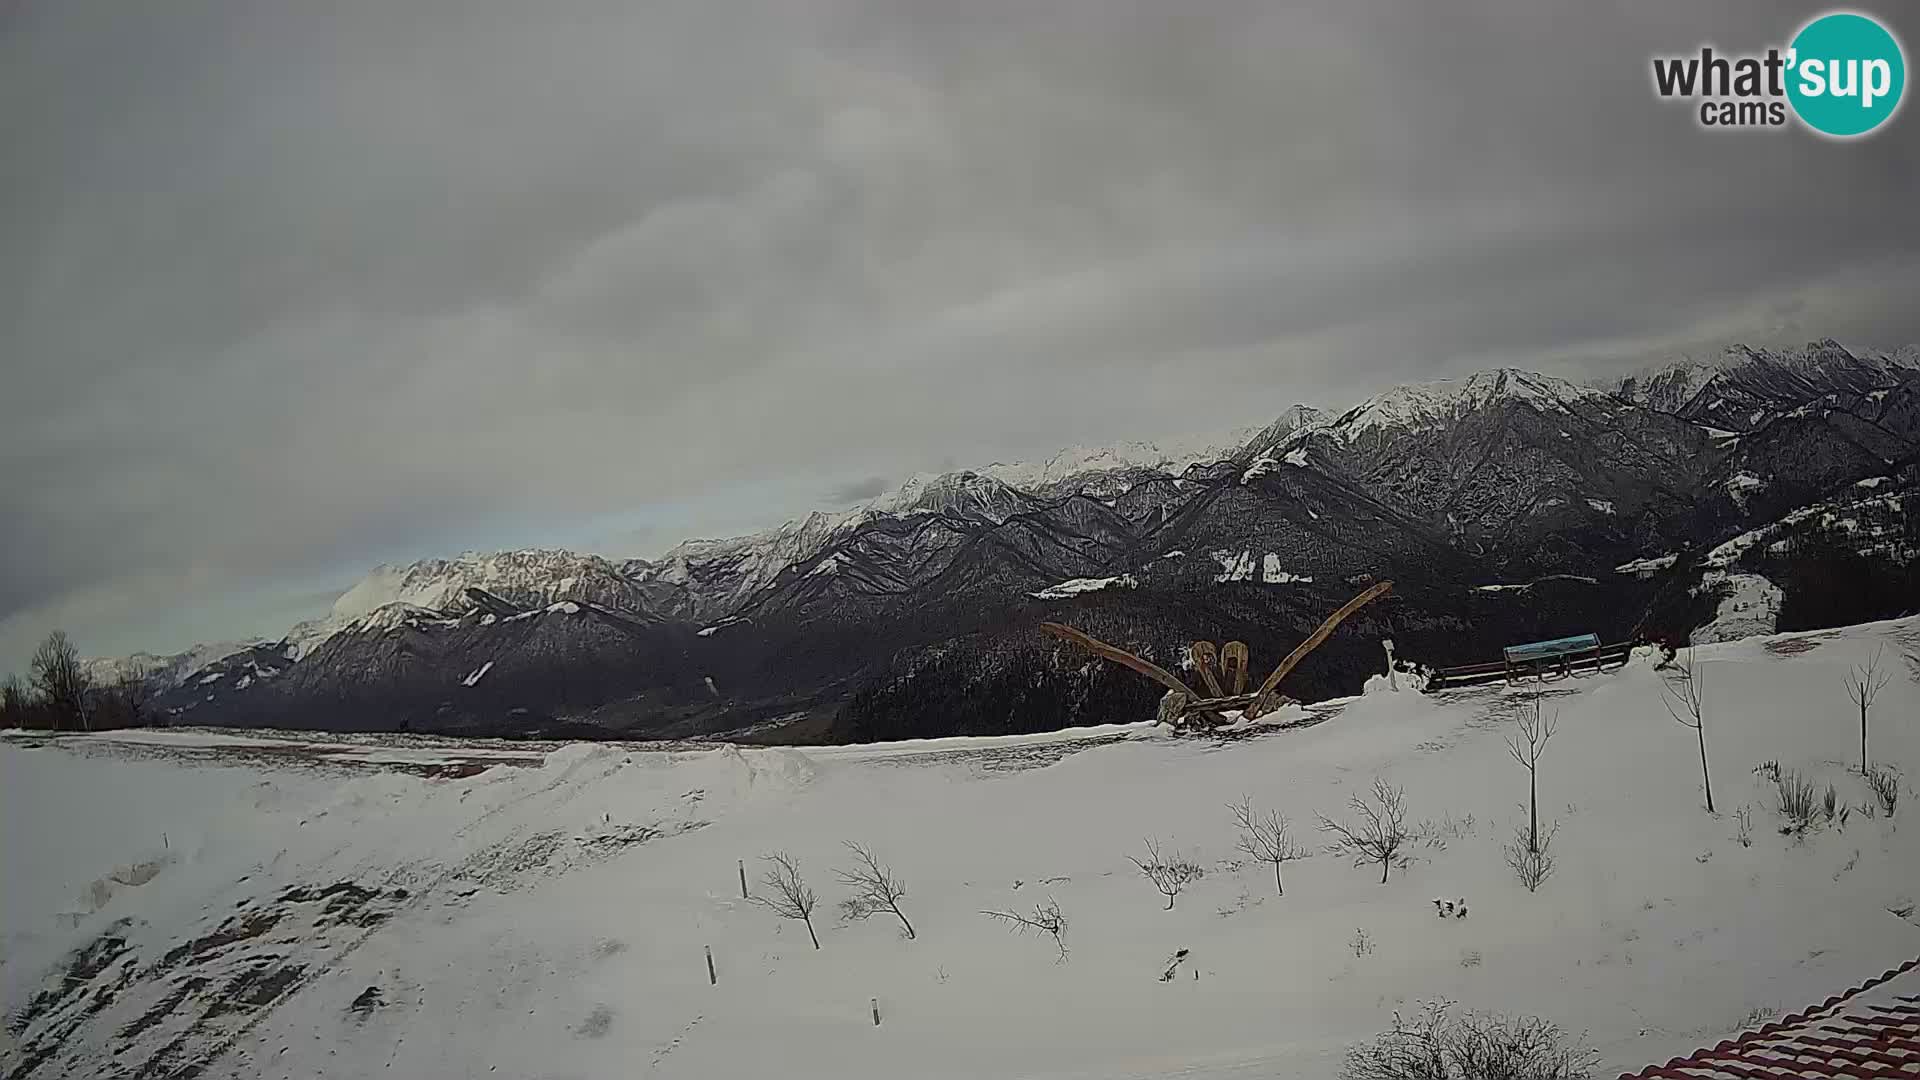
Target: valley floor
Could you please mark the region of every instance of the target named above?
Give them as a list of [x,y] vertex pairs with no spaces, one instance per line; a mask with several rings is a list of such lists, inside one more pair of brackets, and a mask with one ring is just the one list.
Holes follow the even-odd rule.
[[[1878,653],[1892,677],[1872,711],[1875,762],[1920,770],[1920,619],[1711,645],[1698,650],[1717,815],[1704,811],[1694,734],[1668,717],[1654,663],[1546,684],[1545,712],[1559,723],[1541,764],[1541,816],[1556,824],[1557,873],[1530,894],[1505,866],[1500,849],[1524,817],[1525,778],[1504,745],[1527,692],[1499,687],[1432,696],[1381,689],[1234,739],[1179,739],[1139,724],[1031,736],[800,750],[453,742],[181,731],[0,739],[0,993],[9,1018],[0,1077],[411,1077],[1334,1077],[1344,1050],[1423,998],[1545,1017],[1589,1038],[1608,1075],[1687,1052],[1920,956],[1920,827],[1908,778],[1897,817],[1866,816],[1857,720],[1842,678]],[[1405,787],[1410,823],[1426,825],[1412,864],[1389,879],[1325,851],[1314,813],[1347,817],[1346,801],[1378,777]],[[836,911],[848,840],[868,845],[907,881],[911,941],[889,915],[845,923]],[[1226,804],[1244,795],[1288,815],[1311,856],[1285,864],[1286,896],[1275,896],[1271,867],[1241,862]],[[817,951],[804,929],[740,898],[738,859],[756,881],[772,851],[791,852],[819,897]],[[1834,789],[1851,814],[1800,837],[1783,835],[1767,761]],[[1206,869],[1170,910],[1129,860],[1150,836]],[[980,914],[1051,901],[1067,915],[1066,954]],[[1437,920],[1432,897],[1465,899],[1467,918]]]

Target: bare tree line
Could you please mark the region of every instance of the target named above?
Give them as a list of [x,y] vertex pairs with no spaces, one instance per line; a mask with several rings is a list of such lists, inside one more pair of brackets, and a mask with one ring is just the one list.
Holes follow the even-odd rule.
[[139,726],[153,722],[155,718],[150,699],[148,671],[133,665],[108,682],[96,679],[65,631],[55,630],[42,640],[31,657],[26,680],[13,675],[0,682],[0,727],[62,731],[87,731]]

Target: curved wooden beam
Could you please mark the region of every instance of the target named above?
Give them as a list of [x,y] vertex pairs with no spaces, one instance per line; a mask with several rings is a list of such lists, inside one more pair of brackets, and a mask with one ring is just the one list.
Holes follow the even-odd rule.
[[1185,694],[1191,701],[1203,697],[1166,670],[1129,652],[1103,642],[1064,624],[1045,622],[1039,626],[1042,631],[1078,646],[1096,655],[1120,664],[1153,679],[1169,689]]
[[1247,719],[1253,719],[1271,710],[1275,706],[1276,690],[1282,679],[1302,660],[1329,637],[1341,622],[1369,603],[1392,590],[1392,581],[1382,581],[1372,586],[1350,600],[1325,620],[1316,631],[1291,652],[1257,689],[1254,702],[1245,712]]

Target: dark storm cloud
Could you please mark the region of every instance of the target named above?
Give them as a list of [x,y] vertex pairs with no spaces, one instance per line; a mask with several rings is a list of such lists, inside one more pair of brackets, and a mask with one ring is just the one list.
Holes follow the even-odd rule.
[[704,531],[802,513],[832,481],[1261,421],[1298,399],[1339,406],[1390,384],[1505,362],[1596,375],[1726,343],[1834,336],[1867,346],[1918,340],[1920,135],[1910,108],[1886,134],[1848,145],[1791,133],[1710,135],[1648,86],[1651,53],[1777,45],[1815,9],[1793,4],[1075,2],[406,3],[10,5],[0,15],[0,437],[0,668],[56,619],[103,651],[140,632],[221,636],[215,616],[172,616],[224,588],[489,543],[586,541],[612,515],[625,536]]

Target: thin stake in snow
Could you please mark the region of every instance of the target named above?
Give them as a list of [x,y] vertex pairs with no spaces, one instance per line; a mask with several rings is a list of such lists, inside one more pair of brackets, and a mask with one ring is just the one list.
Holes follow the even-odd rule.
[[750,897],[751,902],[766,907],[782,918],[804,922],[814,947],[818,951],[820,945],[811,923],[811,914],[816,904],[816,895],[804,882],[795,859],[783,852],[774,852],[763,859],[772,864],[761,882],[770,895]]
[[749,894],[746,875],[744,868],[744,859],[739,859],[737,863],[739,879],[740,893],[742,899],[749,899]]
[[717,985],[717,973],[713,958],[711,946],[707,945],[705,948],[705,958],[710,980],[710,985]]
[[877,1027],[880,1026],[880,1015],[877,1003],[877,997],[870,998],[873,1025]]
[[1869,775],[1870,771],[1868,716],[1875,698],[1891,679],[1892,673],[1881,668],[1883,649],[1877,649],[1871,661],[1852,670],[1846,678],[1846,687],[1849,698],[1859,708],[1860,724],[1860,768],[1863,776]]
[[1710,814],[1715,813],[1704,730],[1704,695],[1700,672],[1695,663],[1693,648],[1689,644],[1683,658],[1675,663],[1676,675],[1663,684],[1663,701],[1673,720],[1696,732],[1702,769],[1706,808]]

